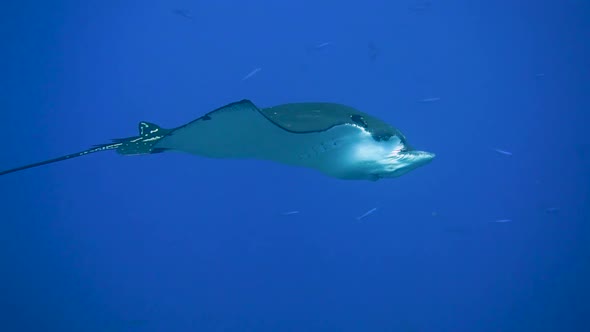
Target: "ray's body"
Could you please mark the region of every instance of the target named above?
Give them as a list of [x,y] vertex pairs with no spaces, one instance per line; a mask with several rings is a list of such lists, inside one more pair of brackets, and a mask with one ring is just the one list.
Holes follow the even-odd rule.
[[139,122],[139,136],[113,140],[114,143],[99,145],[81,152],[1,172],[1,175],[106,150],[115,150],[122,155],[152,154],[168,151],[179,151],[212,158],[255,159],[268,160],[290,165],[313,168],[329,176],[341,179],[372,180],[389,177],[397,177],[431,161],[435,154],[415,150],[408,144],[405,137],[396,129],[380,120],[345,105],[330,103],[294,103],[265,108],[259,108],[247,99],[221,107],[182,126],[172,129],[165,129],[149,122]]

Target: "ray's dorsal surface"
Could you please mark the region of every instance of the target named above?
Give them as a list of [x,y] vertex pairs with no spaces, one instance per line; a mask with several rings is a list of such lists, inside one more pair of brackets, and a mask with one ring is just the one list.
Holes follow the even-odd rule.
[[117,139],[111,143],[99,145],[80,152],[0,172],[1,175],[103,151],[112,150],[124,155],[150,154],[171,151],[183,152],[211,158],[260,159],[315,169],[329,176],[341,179],[362,180],[375,180],[400,176],[431,161],[435,157],[432,153],[414,150],[400,131],[375,117],[345,105],[333,103],[289,103],[266,108],[259,108],[247,99],[218,108],[178,128],[165,129],[148,122],[139,122],[139,136]]

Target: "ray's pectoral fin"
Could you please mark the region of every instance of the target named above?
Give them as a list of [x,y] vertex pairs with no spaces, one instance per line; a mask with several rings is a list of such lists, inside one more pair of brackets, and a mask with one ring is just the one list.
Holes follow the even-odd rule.
[[171,130],[162,128],[152,123],[143,121],[138,124],[139,130],[139,135],[126,138],[113,139],[111,143],[96,145],[89,149],[76,153],[70,154],[56,158],[43,161],[15,168],[3,171],[0,171],[0,175],[2,175],[40,166],[70,159],[87,155],[92,153],[110,150],[116,150],[117,153],[124,155],[134,155],[159,153],[166,150],[154,148],[154,145],[162,138],[168,134]]

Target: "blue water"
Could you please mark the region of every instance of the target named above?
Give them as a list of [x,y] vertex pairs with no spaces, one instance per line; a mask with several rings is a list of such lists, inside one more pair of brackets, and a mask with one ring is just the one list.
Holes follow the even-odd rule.
[[[470,331],[590,331],[590,245],[590,141],[588,137],[590,70],[590,2],[581,0],[527,1],[385,1],[155,1],[57,1],[8,0],[0,3],[0,170],[82,150],[113,138],[135,135],[140,119],[170,127],[181,125],[225,104],[246,98],[263,107],[297,101],[328,101],[348,104],[385,120],[401,130],[414,147],[438,154],[434,162],[399,178],[374,182],[336,180],[312,170],[258,161],[212,160],[175,152],[126,158],[110,151],[0,177],[0,331]],[[360,221],[355,218],[376,207],[376,211]],[[247,80],[241,79],[257,67],[262,69]]]

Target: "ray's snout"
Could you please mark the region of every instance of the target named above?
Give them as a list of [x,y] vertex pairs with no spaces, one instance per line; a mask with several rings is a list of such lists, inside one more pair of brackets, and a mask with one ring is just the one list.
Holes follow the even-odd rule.
[[407,153],[411,158],[412,163],[417,167],[417,166],[421,166],[425,165],[429,163],[434,159],[436,155],[434,153],[423,151],[409,151],[411,152],[407,152]]
[[414,153],[416,156],[417,161],[421,161],[422,162],[427,163],[431,161],[435,158],[436,155],[434,153],[423,151],[414,151]]
[[391,157],[387,163],[383,171],[379,172],[379,178],[388,178],[400,176],[429,163],[434,159],[435,155],[434,153],[423,151],[411,150],[407,151],[401,152]]

